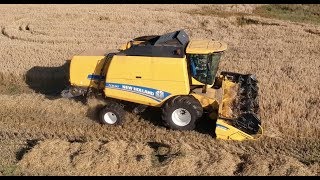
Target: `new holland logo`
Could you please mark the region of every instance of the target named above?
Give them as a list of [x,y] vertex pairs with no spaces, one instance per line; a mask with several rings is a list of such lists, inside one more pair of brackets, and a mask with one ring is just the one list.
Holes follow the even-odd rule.
[[144,87],[131,85],[125,84],[111,83],[107,83],[105,84],[106,88],[107,88],[120,90],[130,92],[144,96],[160,102],[168,96],[170,95],[170,93],[163,91],[151,88]]
[[158,90],[157,92],[156,90],[155,97],[159,99],[163,99],[164,97],[164,92],[160,90]]

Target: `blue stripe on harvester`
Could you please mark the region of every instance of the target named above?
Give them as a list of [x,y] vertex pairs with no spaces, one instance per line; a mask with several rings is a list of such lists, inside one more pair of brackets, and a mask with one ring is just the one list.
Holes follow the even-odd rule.
[[107,88],[120,90],[130,92],[144,96],[148,97],[156,101],[160,102],[168,96],[170,95],[170,93],[163,91],[151,88],[144,87],[125,84],[111,83],[106,83],[105,86]]

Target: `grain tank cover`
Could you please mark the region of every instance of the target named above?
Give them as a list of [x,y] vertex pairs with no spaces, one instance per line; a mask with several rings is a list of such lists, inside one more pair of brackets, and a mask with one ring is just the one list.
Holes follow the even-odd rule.
[[189,41],[189,37],[188,36],[184,30],[181,30],[177,31],[165,34],[160,36],[157,41],[156,41],[154,45],[156,46],[159,45],[170,45],[168,44],[179,46],[183,46],[185,47]]
[[185,55],[185,50],[189,42],[189,38],[185,31],[183,30],[173,32],[162,35],[148,36],[138,37],[132,40],[137,41],[143,41],[143,43],[140,43],[136,45],[134,44],[129,48],[118,53],[118,55],[133,56],[141,56],[158,57],[162,57],[183,58]]

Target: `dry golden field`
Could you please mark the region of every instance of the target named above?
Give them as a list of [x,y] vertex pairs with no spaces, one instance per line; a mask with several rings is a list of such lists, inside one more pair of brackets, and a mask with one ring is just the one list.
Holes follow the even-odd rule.
[[[0,68],[0,175],[286,175],[320,175],[320,44],[320,26],[312,23],[294,22],[257,16],[253,12],[258,5],[85,5],[0,5]],[[58,94],[66,84],[68,67],[66,61],[86,49],[97,48],[114,49],[135,37],[169,32],[184,28],[192,39],[212,39],[224,41],[229,45],[220,65],[220,70],[256,74],[259,81],[260,114],[265,134],[262,138],[256,141],[240,142],[218,140],[210,137],[210,128],[199,128],[195,131],[185,132],[169,130],[162,126],[159,120],[160,114],[152,110],[140,116],[127,113],[126,122],[122,127],[104,126],[97,122],[96,111],[103,101],[91,98],[86,105],[79,101],[58,98]]]

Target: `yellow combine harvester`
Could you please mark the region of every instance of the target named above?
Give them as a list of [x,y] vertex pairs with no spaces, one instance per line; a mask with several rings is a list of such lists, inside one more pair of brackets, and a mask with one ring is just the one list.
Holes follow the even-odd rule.
[[162,120],[167,127],[177,130],[193,130],[201,117],[206,113],[216,124],[215,133],[217,138],[237,140],[255,139],[262,134],[261,122],[257,116],[259,107],[257,99],[258,93],[257,80],[252,74],[245,75],[236,73],[224,72],[216,76],[220,59],[223,53],[227,48],[226,44],[218,41],[200,40],[189,40],[188,35],[182,30],[162,35],[146,36],[135,38],[116,51],[97,51],[87,52],[73,57],[70,66],[70,87],[62,92],[62,97],[71,97],[85,95],[89,92],[101,92],[109,103],[100,111],[100,119],[102,123],[112,125],[122,125],[124,118],[123,101],[141,104],[134,109],[137,113],[149,106],[162,108]]

